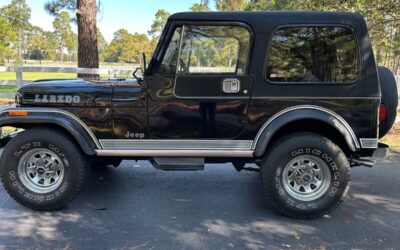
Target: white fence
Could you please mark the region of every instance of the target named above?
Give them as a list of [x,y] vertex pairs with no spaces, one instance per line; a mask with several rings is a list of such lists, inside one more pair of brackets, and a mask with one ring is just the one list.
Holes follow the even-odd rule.
[[0,80],[0,85],[5,85],[9,84],[11,85],[16,84],[18,89],[24,84],[33,81],[28,81],[23,79],[23,72],[36,72],[57,73],[64,73],[97,74],[108,75],[110,78],[116,75],[128,75],[132,76],[134,69],[130,70],[131,69],[110,69],[102,68],[98,69],[88,68],[64,67],[54,67],[44,66],[46,67],[38,66],[23,66],[19,67],[0,67],[0,72],[15,72],[16,76],[16,80]]

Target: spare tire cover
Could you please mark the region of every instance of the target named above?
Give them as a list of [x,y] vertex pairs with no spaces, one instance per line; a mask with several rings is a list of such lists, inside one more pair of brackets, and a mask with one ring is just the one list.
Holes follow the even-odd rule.
[[388,133],[388,132],[392,127],[396,119],[398,102],[398,93],[396,81],[392,72],[387,68],[379,66],[377,67],[379,78],[382,97],[380,102],[387,107],[387,116],[386,120],[380,122],[379,129],[379,138],[381,138]]

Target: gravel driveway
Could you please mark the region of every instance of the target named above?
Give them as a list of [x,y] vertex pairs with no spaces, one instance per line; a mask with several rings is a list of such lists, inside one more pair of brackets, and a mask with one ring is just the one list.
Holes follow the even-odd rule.
[[207,165],[204,172],[166,172],[154,170],[147,162],[124,161],[119,168],[95,169],[87,185],[80,196],[64,210],[53,212],[33,212],[18,205],[0,187],[0,249],[54,249],[203,249],[307,249],[312,248],[327,249],[379,249],[400,247],[400,156],[391,156],[388,160],[380,161],[378,165],[371,169],[361,167],[353,169],[352,187],[347,200],[332,214],[316,220],[298,220],[282,217],[271,208],[264,198],[258,173],[252,172],[236,172],[231,165]]

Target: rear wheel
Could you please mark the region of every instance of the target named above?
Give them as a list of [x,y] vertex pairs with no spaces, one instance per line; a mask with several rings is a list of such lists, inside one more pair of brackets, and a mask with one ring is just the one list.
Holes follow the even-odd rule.
[[294,133],[283,138],[275,143],[265,157],[261,167],[261,172],[265,191],[268,201],[282,214],[290,217],[301,218],[316,218],[329,213],[335,209],[342,201],[348,189],[350,182],[350,169],[349,164],[345,155],[340,148],[328,139],[316,134],[308,133]]
[[20,133],[8,143],[4,149],[1,159],[0,177],[6,191],[19,203],[26,207],[36,210],[55,210],[63,207],[73,200],[79,192],[88,173],[88,166],[86,158],[75,143],[70,138],[60,131],[54,129],[42,128],[33,128]]

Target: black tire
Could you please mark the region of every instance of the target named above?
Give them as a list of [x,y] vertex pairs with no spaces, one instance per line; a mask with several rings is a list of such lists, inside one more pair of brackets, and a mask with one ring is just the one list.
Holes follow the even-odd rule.
[[[5,147],[0,162],[0,177],[5,189],[14,200],[24,206],[35,210],[46,211],[54,210],[62,208],[72,201],[76,197],[88,175],[88,163],[86,158],[77,144],[61,131],[50,128],[32,128],[22,132],[12,139]],[[33,174],[27,170],[29,164],[23,164],[26,159],[34,159],[33,165],[35,170]],[[44,179],[48,180],[47,187],[39,184],[46,184]],[[49,164],[51,159],[54,164]],[[52,170],[53,175],[49,174]],[[33,161],[28,161],[28,163],[32,163]],[[47,177],[51,175],[55,177]],[[37,179],[33,178],[37,175]]]
[[397,114],[398,98],[397,84],[393,74],[388,68],[382,67],[377,67],[379,78],[381,90],[382,97],[380,102],[385,105],[387,109],[387,118],[385,121],[381,121],[379,127],[379,138],[384,137],[389,131],[392,127],[396,119]]
[[[350,183],[351,175],[349,163],[345,155],[340,148],[328,139],[317,134],[309,133],[293,133],[282,138],[275,142],[271,147],[272,149],[266,154],[261,167],[261,172],[264,189],[267,198],[271,205],[279,211],[283,215],[295,218],[306,219],[318,218],[333,211],[342,201],[348,190]],[[306,160],[300,165],[293,167],[288,167],[292,161],[294,166],[297,162],[297,159],[308,159],[317,164],[310,168],[316,169],[318,167],[325,170],[325,179],[319,176],[324,184],[318,190],[314,184],[315,191],[315,199],[305,200],[301,195],[305,195],[300,187],[298,191],[300,195],[290,190],[295,190],[294,182],[288,181],[284,184],[286,180],[297,175],[294,173],[308,172],[300,169],[305,164]],[[308,169],[314,173],[313,175],[319,177],[315,173],[316,170]],[[292,169],[285,172],[285,168]],[[284,177],[287,172],[288,178]],[[293,168],[297,169],[292,172]],[[306,179],[310,180],[310,176]],[[306,191],[303,186],[304,193]]]

